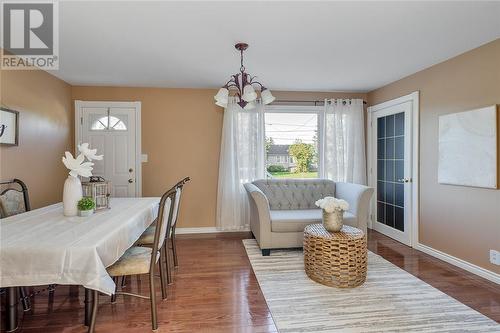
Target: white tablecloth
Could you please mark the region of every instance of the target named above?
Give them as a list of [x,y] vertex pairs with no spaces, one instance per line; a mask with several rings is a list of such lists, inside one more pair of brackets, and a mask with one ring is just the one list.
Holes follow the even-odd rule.
[[107,273],[106,268],[114,263],[140,236],[156,217],[159,198],[111,198],[111,209],[99,211],[89,217],[63,217],[62,203],[56,204],[0,220],[0,287],[45,285],[50,284],[63,284],[80,285],[109,294],[114,293],[115,285],[112,279]]

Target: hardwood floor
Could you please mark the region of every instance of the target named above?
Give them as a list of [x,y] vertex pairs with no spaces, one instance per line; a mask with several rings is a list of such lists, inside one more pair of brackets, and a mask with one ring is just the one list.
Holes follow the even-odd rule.
[[[168,300],[158,303],[159,315],[159,332],[277,332],[264,298],[254,275],[240,239],[249,238],[249,233],[229,233],[227,234],[185,235],[178,237],[178,251],[180,267],[175,272],[173,285],[169,286]],[[500,323],[500,288],[495,284],[415,250],[411,249],[377,232],[371,231],[369,235],[369,249],[442,291]],[[78,287],[58,286],[51,301],[45,292],[34,298],[32,310],[23,315],[20,309],[21,327],[17,332],[87,332],[83,324],[83,289]],[[118,296],[117,304],[110,304],[109,297],[101,296],[96,328],[96,332],[149,332],[151,328],[149,301],[125,296]],[[128,280],[125,289],[147,295],[147,278],[138,279],[134,278]]]
[[402,244],[382,234],[375,231],[369,230],[368,237],[368,249],[373,252],[380,255],[390,262],[461,302],[490,318],[500,323],[500,287],[496,284],[478,276],[419,251]]

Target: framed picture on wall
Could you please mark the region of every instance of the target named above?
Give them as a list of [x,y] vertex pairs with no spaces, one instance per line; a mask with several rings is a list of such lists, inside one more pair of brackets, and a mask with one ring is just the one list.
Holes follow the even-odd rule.
[[0,107],[0,144],[3,145],[18,146],[19,118],[19,112],[2,107]]
[[489,188],[495,189],[499,188],[498,169],[499,158],[498,154],[499,148],[499,110],[497,105],[467,111],[439,116],[439,149],[438,182],[444,184]]

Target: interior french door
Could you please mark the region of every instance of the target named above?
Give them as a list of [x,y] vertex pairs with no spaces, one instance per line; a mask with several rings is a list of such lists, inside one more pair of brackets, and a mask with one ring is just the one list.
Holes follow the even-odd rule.
[[371,185],[375,187],[376,191],[375,203],[372,207],[372,228],[398,241],[410,246],[412,245],[412,188],[413,184],[412,173],[412,101],[402,103],[381,108],[371,113],[371,172]]
[[139,135],[136,124],[138,115],[136,103],[118,102],[92,102],[78,101],[77,108],[80,117],[78,127],[77,143],[88,142],[92,149],[97,149],[99,154],[105,155],[103,160],[95,160],[92,172],[94,176],[100,176],[111,182],[111,196],[116,197],[133,197],[140,196],[140,183],[140,165],[137,140]]

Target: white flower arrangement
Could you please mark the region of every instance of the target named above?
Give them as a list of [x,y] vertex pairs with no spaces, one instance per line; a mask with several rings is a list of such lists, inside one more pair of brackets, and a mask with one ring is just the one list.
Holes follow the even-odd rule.
[[83,154],[89,161],[96,160],[101,160],[103,159],[103,155],[96,155],[97,151],[97,149],[90,149],[88,143],[83,143],[80,145],[78,145],[78,149],[82,155]]
[[[102,160],[104,156],[100,155],[96,155],[97,149],[90,149],[88,143],[83,143],[77,146],[80,153],[75,159],[70,152],[66,151],[65,153],[65,157],[62,157],[62,161],[65,166],[70,170],[69,175],[75,177],[80,176],[84,177],[88,177],[92,176],[92,172],[94,163],[90,161],[95,160]],[[85,158],[87,158],[89,162],[84,162]]]
[[347,201],[333,197],[326,197],[317,201],[316,200],[315,205],[322,209],[326,212],[328,213],[332,213],[336,210],[346,211],[349,209],[349,205]]

